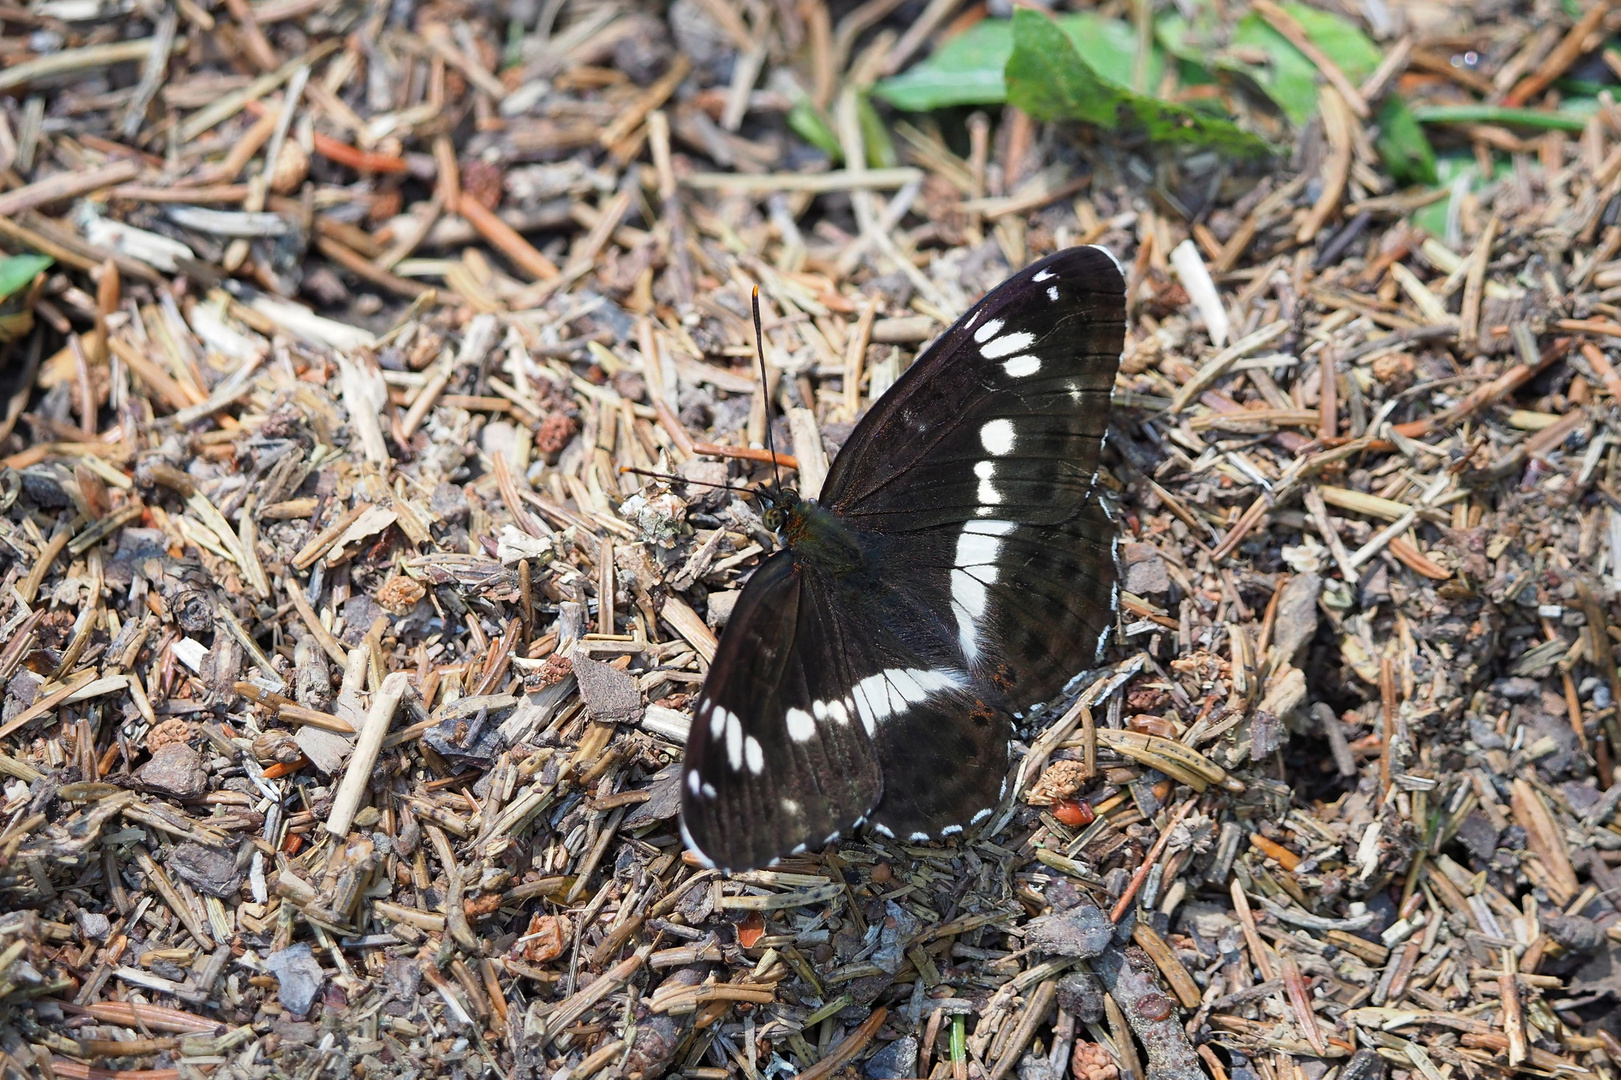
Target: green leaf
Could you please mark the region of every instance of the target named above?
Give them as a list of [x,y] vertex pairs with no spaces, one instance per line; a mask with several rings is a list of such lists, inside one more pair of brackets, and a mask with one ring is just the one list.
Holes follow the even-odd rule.
[[837,163],[842,157],[842,150],[837,138],[827,120],[807,96],[797,102],[787,114],[787,121],[791,129],[807,142],[828,154]]
[[33,281],[36,276],[54,263],[54,259],[48,256],[33,254],[21,254],[0,257],[0,301],[5,299],[25,288]]
[[[1463,190],[1471,192],[1480,190],[1487,181],[1481,178],[1475,155],[1467,152],[1449,152],[1438,157],[1436,161],[1436,188],[1449,189],[1462,177],[1468,177],[1462,185]],[[1443,198],[1436,202],[1420,208],[1412,214],[1411,223],[1437,237],[1445,237],[1450,198]],[[1493,155],[1491,181],[1499,181],[1512,174],[1513,164],[1506,157]]]
[[1573,99],[1566,102],[1561,110],[1552,111],[1477,104],[1449,106],[1423,106],[1413,112],[1419,123],[1482,123],[1573,131],[1582,131],[1597,108],[1597,103],[1589,99]]
[[1006,98],[1004,69],[1013,48],[1012,28],[1006,20],[985,19],[946,42],[929,57],[897,75],[880,81],[873,89],[874,95],[900,109],[911,111],[925,111],[952,106],[1002,103]]
[[[1305,125],[1318,111],[1321,77],[1318,67],[1260,16],[1252,13],[1240,20],[1231,35],[1230,50],[1203,50],[1197,29],[1176,15],[1160,21],[1157,32],[1166,49],[1181,58],[1202,57],[1216,69],[1248,77],[1296,127]],[[1299,24],[1305,33],[1353,82],[1362,82],[1383,62],[1379,48],[1358,27],[1339,16],[1313,9],[1292,0],[1285,0],[1280,6]],[[1400,182],[1435,183],[1435,155],[1417,119],[1403,101],[1389,97],[1376,115],[1381,132],[1375,144],[1388,171]],[[1264,64],[1239,58],[1257,52],[1267,57]]]
[[1068,35],[1042,14],[1017,9],[1013,19],[1014,48],[1007,65],[1008,101],[1039,120],[1078,120],[1111,130],[1131,123],[1143,129],[1152,141],[1192,144],[1250,158],[1269,157],[1273,150],[1266,143],[1228,120],[1138,94],[1104,78],[1080,55]]
[[1360,84],[1373,74],[1383,60],[1383,55],[1377,45],[1353,23],[1337,15],[1310,7],[1295,0],[1282,0],[1279,6],[1299,23],[1309,39],[1331,59],[1352,82]]
[[887,126],[866,96],[860,96],[857,102],[857,116],[866,152],[868,168],[889,168],[899,164],[899,158]]
[[[962,105],[1000,104],[1007,100],[1006,66],[1014,47],[1013,30],[1009,20],[986,18],[949,40],[929,57],[896,76],[881,81],[874,87],[873,95],[904,111],[923,111]],[[1059,17],[1057,22],[1080,56],[1103,77],[1122,86],[1130,85],[1137,46],[1136,30],[1126,22],[1086,12]],[[1149,85],[1157,85],[1163,74],[1165,61],[1161,50],[1152,50],[1147,74]]]
[[1376,117],[1380,132],[1374,144],[1385,167],[1398,182],[1404,184],[1436,184],[1438,179],[1435,153],[1416,118],[1402,99],[1391,95],[1381,104]]
[[[1316,65],[1261,17],[1251,12],[1236,23],[1226,49],[1211,49],[1201,43],[1214,35],[1212,28],[1196,27],[1176,14],[1160,20],[1156,28],[1158,38],[1168,51],[1182,59],[1244,76],[1253,82],[1295,126],[1303,126],[1317,112],[1321,77]],[[1300,24],[1309,39],[1338,65],[1353,82],[1360,82],[1376,69],[1382,58],[1377,46],[1355,25],[1339,17],[1287,0],[1279,5]],[[1267,58],[1263,64],[1245,58],[1258,52]]]

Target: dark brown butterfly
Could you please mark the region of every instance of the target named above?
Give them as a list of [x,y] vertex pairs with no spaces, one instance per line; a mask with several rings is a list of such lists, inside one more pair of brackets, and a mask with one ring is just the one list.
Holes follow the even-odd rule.
[[915,362],[858,424],[832,465],[819,504],[782,490],[766,515],[785,545],[753,572],[731,616],[695,711],[682,774],[682,828],[688,845],[706,862],[731,871],[757,867],[835,839],[864,822],[885,835],[917,841],[951,835],[989,815],[1006,773],[1014,719],[1059,694],[1076,673],[1097,661],[1116,601],[1115,533],[1094,484],[1125,332],[1125,281],[1118,261],[1102,247],[1063,250],[1015,274],[979,301]]

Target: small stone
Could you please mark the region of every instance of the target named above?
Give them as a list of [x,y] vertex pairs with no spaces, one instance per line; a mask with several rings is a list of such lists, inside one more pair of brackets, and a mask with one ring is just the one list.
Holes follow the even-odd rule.
[[1541,916],[1542,927],[1549,937],[1570,952],[1580,954],[1594,953],[1604,941],[1606,933],[1595,920],[1577,915],[1566,916],[1555,912]]
[[202,768],[200,755],[184,743],[171,743],[156,750],[150,760],[136,772],[137,779],[148,789],[183,800],[198,797],[207,791],[207,777]]
[[314,959],[309,944],[299,943],[288,948],[271,954],[264,959],[265,967],[279,980],[278,1001],[293,1016],[303,1016],[307,1013],[317,996],[324,980],[324,975],[319,965]]
[[1475,810],[1466,816],[1459,826],[1457,835],[1467,849],[1478,858],[1482,860],[1490,860],[1497,847],[1500,832],[1482,812]]
[[1061,1080],[1062,1072],[1046,1058],[1033,1052],[1027,1052],[1021,1059],[1017,1069],[1018,1080]]
[[682,764],[678,761],[665,767],[652,777],[646,788],[652,793],[648,800],[634,807],[623,820],[622,827],[627,830],[658,821],[674,818],[679,812],[681,797],[680,781]]
[[713,629],[718,631],[726,625],[730,618],[741,592],[737,590],[719,591],[710,593],[707,599],[706,623]]
[[430,495],[428,506],[430,512],[440,521],[448,525],[465,524],[471,511],[465,491],[461,486],[448,483],[440,483],[435,486]]
[[299,728],[292,737],[301,752],[322,773],[330,776],[339,772],[353,747],[352,741],[337,733],[307,725]]
[[351,646],[358,646],[376,619],[385,615],[383,608],[368,593],[356,592],[350,596],[343,606],[345,625],[343,636],[344,643]]
[[1120,553],[1120,560],[1124,578],[1123,587],[1128,592],[1144,597],[1168,593],[1171,584],[1164,559],[1153,545],[1137,543],[1122,543]]
[[862,1073],[870,1080],[891,1080],[914,1076],[918,1057],[919,1044],[915,1037],[903,1036],[881,1049],[865,1062]]
[[1291,578],[1283,588],[1278,604],[1272,640],[1281,657],[1292,660],[1303,647],[1315,636],[1318,625],[1318,600],[1322,592],[1323,578],[1317,573],[1300,573]]
[[1084,1024],[1097,1023],[1104,1017],[1103,987],[1096,976],[1089,972],[1073,972],[1060,979],[1057,989],[1058,1006]]
[[111,929],[111,921],[106,915],[81,909],[76,916],[81,933],[87,938],[98,941],[104,941]]
[[573,669],[587,713],[594,721],[608,723],[633,723],[639,720],[643,711],[640,692],[633,677],[607,664],[592,660],[582,654],[573,656]]
[[693,459],[678,466],[676,471],[683,478],[694,482],[677,489],[693,508],[713,511],[724,505],[733,496],[724,489],[730,480],[728,468],[725,463]]
[[1068,957],[1085,958],[1099,955],[1109,943],[1114,933],[1115,927],[1097,906],[1087,903],[1083,903],[1065,912],[1038,917],[1029,923],[1025,940],[1026,945],[1038,951]]
[[287,139],[282,144],[270,176],[269,187],[274,193],[285,195],[292,193],[301,185],[308,173],[309,157],[297,139]]
[[546,963],[561,955],[568,942],[568,924],[555,915],[537,913],[532,915],[527,929],[514,945],[513,952],[529,963]]
[[244,876],[237,868],[234,852],[186,841],[176,847],[166,865],[169,871],[186,882],[199,892],[225,899],[234,895],[240,886]]

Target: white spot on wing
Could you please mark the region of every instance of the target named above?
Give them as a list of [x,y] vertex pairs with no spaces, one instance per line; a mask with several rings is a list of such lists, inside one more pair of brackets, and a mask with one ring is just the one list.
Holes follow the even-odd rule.
[[1033,282],[1040,282],[1053,279],[1057,276],[1054,272],[1049,269],[1044,269],[1032,277]]
[[963,827],[960,825],[950,825],[941,829],[941,837],[949,837],[963,832]]
[[970,521],[964,525],[964,532],[989,536],[1006,536],[1013,532],[1017,526],[1016,522],[1001,520],[990,520],[986,521]]
[[987,359],[996,359],[1017,353],[1031,345],[1035,339],[1035,334],[1022,331],[1003,335],[981,346],[981,355]]
[[791,816],[799,816],[801,809],[800,805],[796,800],[786,797],[781,800],[781,804],[783,811]]
[[971,665],[978,659],[978,624],[985,614],[988,599],[986,586],[996,583],[998,573],[995,562],[1001,546],[999,537],[1012,531],[1015,523],[1004,521],[972,521],[966,524],[958,539],[953,569],[950,576],[952,608],[958,625],[960,646],[967,662]]
[[705,798],[712,799],[716,798],[718,793],[714,785],[706,782],[702,787],[702,793]]
[[983,617],[987,601],[985,586],[963,570],[954,569],[951,573],[951,602],[959,633],[959,644],[966,662],[971,665],[977,662],[979,653],[978,638],[978,621]]
[[1015,443],[1015,432],[1013,422],[1005,417],[986,422],[980,429],[980,437],[983,447],[993,455],[1002,456],[1011,452]]
[[1057,286],[1050,286],[1047,290],[1047,295],[1050,302],[1057,302],[1059,298],[1059,290]]
[[852,695],[856,709],[869,736],[874,734],[877,722],[888,716],[887,694],[880,696],[875,700],[868,695],[868,683],[882,676],[873,676],[863,680],[853,688]]
[[908,839],[912,842],[925,842],[931,839],[930,833],[925,832],[913,832]]
[[995,463],[990,461],[983,461],[976,463],[974,470],[980,481],[977,494],[978,501],[982,504],[981,512],[984,512],[986,507],[1000,503],[1002,499],[1001,495],[992,483],[995,473]]
[[746,762],[750,772],[756,775],[762,774],[764,766],[763,749],[759,741],[752,735],[745,739],[745,750]]
[[[806,742],[814,736],[816,729],[812,715],[799,708],[789,708],[786,713],[785,719],[789,735],[796,742]],[[817,701],[816,708],[823,709],[823,703]]]
[[859,680],[853,691],[857,710],[871,735],[877,723],[920,703],[933,693],[966,685],[966,675],[951,669],[891,668]]
[[695,796],[699,794],[701,790],[701,780],[697,770],[693,769],[688,772],[688,788],[691,794]]
[[892,830],[886,826],[882,824],[875,823],[872,827],[874,832],[891,839],[894,839],[894,834]]
[[709,731],[712,740],[718,740],[724,736],[728,714],[726,709],[717,706],[710,712]]
[[987,807],[974,815],[970,822],[970,825],[976,825],[990,816],[992,812],[992,808]]
[[733,770],[740,770],[743,766],[743,736],[739,717],[734,714],[728,714],[725,731],[728,761]]
[[982,344],[999,333],[1004,324],[1002,319],[993,319],[976,329],[974,333],[975,342]]
[[1004,365],[1004,369],[1009,376],[1017,378],[1025,377],[1033,374],[1040,370],[1042,365],[1039,358],[1031,354],[1023,354],[1007,361]]

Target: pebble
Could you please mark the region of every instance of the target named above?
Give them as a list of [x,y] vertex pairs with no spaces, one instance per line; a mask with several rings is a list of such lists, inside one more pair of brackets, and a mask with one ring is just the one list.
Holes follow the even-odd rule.
[[151,790],[183,800],[200,796],[207,791],[207,776],[203,770],[199,754],[185,743],[172,743],[156,749],[151,759],[136,772],[137,779]]

